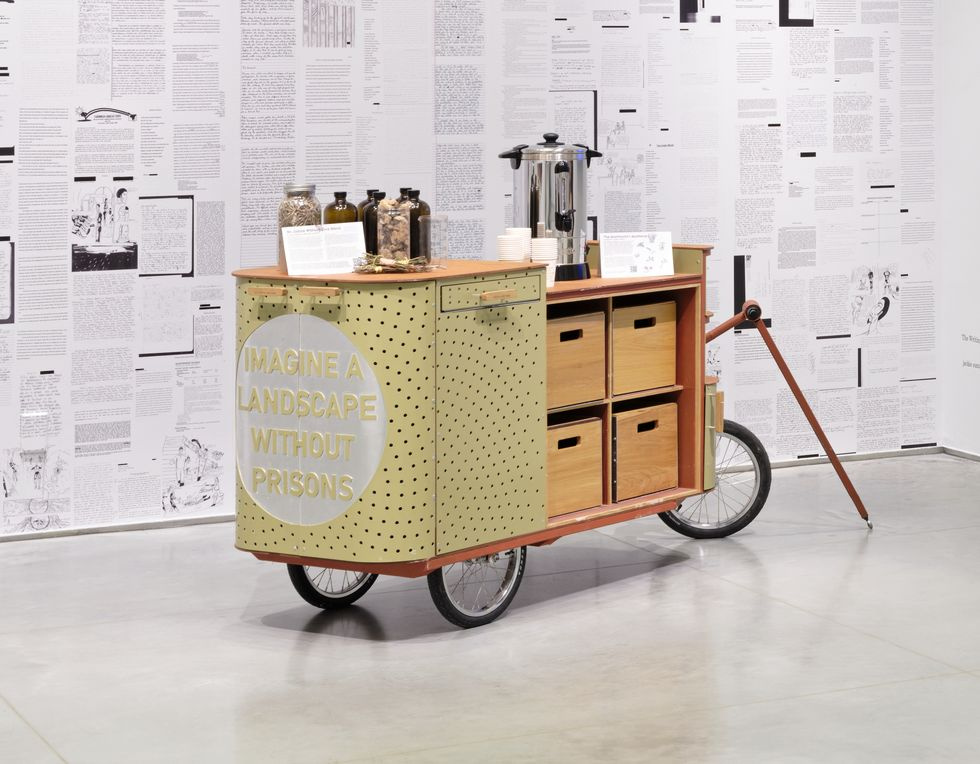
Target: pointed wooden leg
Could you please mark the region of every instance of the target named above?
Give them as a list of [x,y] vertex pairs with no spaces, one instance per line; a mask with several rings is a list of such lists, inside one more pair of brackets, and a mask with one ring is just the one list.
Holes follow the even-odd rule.
[[747,301],[743,306],[742,311],[706,334],[706,342],[710,342],[731,329],[746,321],[751,322],[756,327],[786,382],[801,408],[806,418],[859,514],[866,522],[869,529],[873,529],[873,525],[860,497],[848,476],[800,388],[784,360],[762,318],[762,310],[755,301]]

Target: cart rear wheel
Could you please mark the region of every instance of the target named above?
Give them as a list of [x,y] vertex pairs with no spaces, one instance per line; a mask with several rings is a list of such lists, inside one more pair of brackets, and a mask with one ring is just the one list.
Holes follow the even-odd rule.
[[480,626],[489,623],[502,615],[515,596],[523,576],[526,558],[526,547],[516,548],[447,565],[428,574],[428,586],[434,603],[441,614],[453,624],[465,628]]
[[676,509],[659,515],[663,522],[676,531],[692,538],[703,539],[725,537],[744,529],[759,514],[767,499],[771,483],[771,466],[763,445],[753,433],[740,424],[725,419],[723,432],[716,434],[716,468],[717,486],[701,495],[688,498]]
[[293,564],[287,564],[290,579],[298,594],[308,603],[323,609],[336,609],[350,605],[366,593],[378,578],[377,574]]

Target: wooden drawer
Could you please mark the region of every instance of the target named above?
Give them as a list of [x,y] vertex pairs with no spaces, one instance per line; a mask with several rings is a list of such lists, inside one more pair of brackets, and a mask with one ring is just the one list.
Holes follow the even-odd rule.
[[459,310],[474,309],[537,301],[543,293],[542,287],[543,271],[534,273],[523,273],[498,279],[478,280],[471,280],[461,283],[444,284],[440,288],[440,309],[445,312]]
[[550,319],[547,323],[547,407],[553,408],[603,399],[605,395],[606,369],[605,313],[599,312],[582,315]]
[[613,414],[613,424],[614,502],[675,487],[678,483],[678,449],[677,406],[674,402]]
[[577,422],[549,427],[547,435],[547,477],[548,481],[547,512],[549,517],[597,506],[602,503],[602,425],[599,417]]
[[613,312],[613,395],[617,395],[672,385],[676,383],[676,307],[674,302],[663,302],[646,305],[615,308]]

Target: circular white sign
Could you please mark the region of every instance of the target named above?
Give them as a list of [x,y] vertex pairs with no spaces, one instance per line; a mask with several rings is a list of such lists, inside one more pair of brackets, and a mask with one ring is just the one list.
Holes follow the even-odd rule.
[[248,337],[239,354],[236,387],[237,463],[242,484],[255,503],[278,519],[292,524],[311,525],[324,523],[344,513],[366,488],[379,466],[386,443],[387,420],[381,388],[370,365],[341,330],[329,322],[310,315],[293,314],[276,317],[263,324]]

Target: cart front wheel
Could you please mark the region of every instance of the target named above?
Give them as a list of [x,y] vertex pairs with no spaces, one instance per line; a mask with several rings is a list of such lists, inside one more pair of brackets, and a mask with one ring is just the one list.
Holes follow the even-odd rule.
[[523,576],[526,558],[526,547],[516,548],[447,565],[428,574],[428,586],[434,603],[441,614],[452,623],[465,629],[489,623],[502,615],[515,596]]
[[377,579],[377,574],[293,564],[287,564],[290,579],[296,591],[307,603],[326,610],[344,607],[353,603],[367,592]]
[[659,515],[665,524],[681,534],[698,539],[721,538],[742,530],[759,514],[767,499],[771,483],[771,466],[763,445],[753,433],[740,424],[725,419],[723,432],[716,433],[716,487],[700,495],[687,498],[674,510]]

